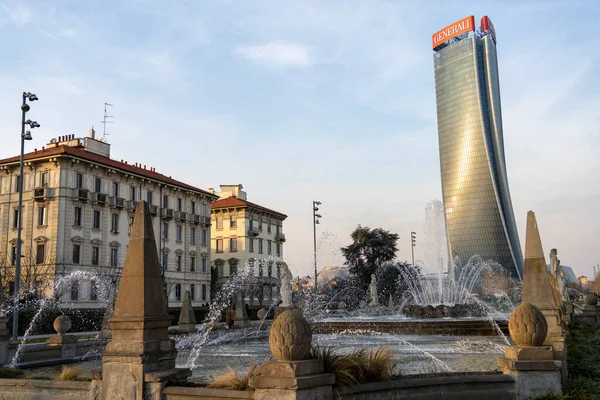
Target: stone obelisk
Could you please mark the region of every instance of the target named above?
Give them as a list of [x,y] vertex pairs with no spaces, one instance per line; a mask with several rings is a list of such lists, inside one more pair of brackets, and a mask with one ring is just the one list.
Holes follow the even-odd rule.
[[167,302],[164,293],[160,267],[154,233],[148,204],[144,200],[137,203],[132,230],[113,315],[109,322],[112,332],[112,339],[107,345],[102,357],[103,365],[101,399],[160,399],[160,393],[166,381],[180,379],[191,375],[191,371],[175,369],[176,350],[174,341],[169,338],[168,329],[173,319],[168,314]]

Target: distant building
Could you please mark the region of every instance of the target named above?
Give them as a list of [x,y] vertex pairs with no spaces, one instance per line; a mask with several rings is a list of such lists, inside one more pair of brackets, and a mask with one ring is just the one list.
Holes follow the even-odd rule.
[[[146,200],[150,205],[157,248],[165,271],[166,288],[170,306],[180,307],[186,290],[190,290],[193,306],[210,302],[210,203],[218,199],[216,195],[158,173],[154,168],[140,164],[110,159],[110,145],[102,140],[97,140],[92,129],[89,137],[81,138],[69,135],[53,139],[47,146],[24,155],[24,178],[19,177],[19,155],[0,161],[0,281],[0,287],[14,291],[14,266],[16,262],[16,247],[18,215],[18,187],[23,183],[21,288],[52,294],[59,279],[76,270],[91,272],[116,281],[122,269],[136,205],[139,200]],[[73,279],[62,292],[62,300],[76,307],[100,307],[103,295],[94,279]]]
[[510,195],[504,149],[499,77],[496,47],[496,35],[492,24],[487,16],[482,17],[480,29],[476,29],[474,16],[469,16],[439,31],[432,36],[433,55],[436,93],[438,132],[442,189],[450,259],[456,256],[465,262],[475,255],[500,263],[513,278],[522,279],[523,259]]
[[268,304],[280,295],[276,289],[279,283],[279,273],[283,255],[283,246],[286,240],[283,230],[283,222],[288,216],[263,206],[248,201],[242,185],[220,185],[221,191],[209,190],[221,198],[211,205],[212,224],[211,229],[211,249],[213,262],[218,274],[218,282],[222,284],[230,277],[238,272],[238,267],[248,265],[250,270],[249,274],[255,277],[254,290],[245,294],[252,305],[256,299],[259,304]]
[[587,286],[589,281],[588,277],[581,275],[583,276],[578,277],[579,284],[584,287],[586,287]]

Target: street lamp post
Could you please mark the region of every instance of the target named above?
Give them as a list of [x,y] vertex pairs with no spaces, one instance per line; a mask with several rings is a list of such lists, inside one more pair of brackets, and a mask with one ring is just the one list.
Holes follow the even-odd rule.
[[29,92],[23,92],[21,109],[22,111],[21,134],[20,165],[19,163],[18,211],[17,234],[15,269],[14,301],[13,314],[13,320],[12,339],[17,341],[18,335],[19,313],[19,303],[20,281],[22,250],[21,240],[22,222],[22,208],[24,180],[23,174],[24,158],[24,144],[25,140],[32,140],[31,132],[25,129],[26,124],[32,129],[40,126],[36,121],[26,120],[26,113],[31,109],[26,100],[33,102],[38,100],[37,96]]
[[313,201],[313,220],[314,240],[314,293],[317,294],[317,250],[316,246],[317,242],[316,235],[316,225],[319,224],[319,219],[322,216],[316,212],[320,209],[316,207],[322,203],[318,201]]
[[411,232],[411,244],[412,262],[413,267],[414,265],[414,248],[416,245],[416,232]]

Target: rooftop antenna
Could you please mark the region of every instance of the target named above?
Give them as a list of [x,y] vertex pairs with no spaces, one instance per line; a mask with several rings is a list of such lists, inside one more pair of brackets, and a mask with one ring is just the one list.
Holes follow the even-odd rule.
[[106,124],[113,123],[112,121],[107,121],[108,118],[114,118],[114,116],[108,115],[107,112],[107,106],[113,106],[112,104],[105,102],[104,105],[104,116],[102,121],[101,122],[103,125],[103,140],[106,140],[106,135],[107,137],[106,130]]

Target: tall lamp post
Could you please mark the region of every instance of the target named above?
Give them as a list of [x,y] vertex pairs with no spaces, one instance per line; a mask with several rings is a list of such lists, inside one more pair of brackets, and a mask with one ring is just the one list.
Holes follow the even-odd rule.
[[412,264],[414,268],[414,248],[416,245],[416,232],[411,232],[411,246],[412,260]]
[[314,293],[317,294],[317,250],[316,246],[317,242],[316,235],[316,225],[319,224],[319,219],[322,216],[316,212],[319,210],[318,206],[322,203],[318,201],[313,201],[313,213],[314,247]]
[[25,140],[32,140],[31,132],[25,129],[26,124],[33,129],[41,126],[36,122],[26,118],[26,113],[31,109],[26,100],[33,102],[38,100],[37,96],[29,92],[23,92],[21,109],[22,111],[21,134],[20,165],[19,163],[18,212],[17,234],[15,272],[14,301],[12,339],[17,341],[18,335],[19,313],[19,304],[20,280],[22,252],[21,240],[22,222],[22,210],[24,179],[23,175],[24,157],[24,144]]

